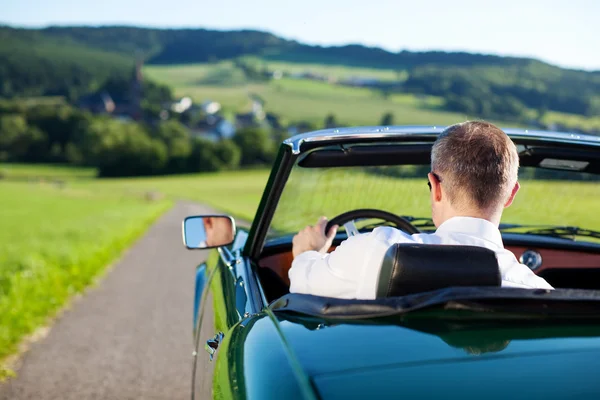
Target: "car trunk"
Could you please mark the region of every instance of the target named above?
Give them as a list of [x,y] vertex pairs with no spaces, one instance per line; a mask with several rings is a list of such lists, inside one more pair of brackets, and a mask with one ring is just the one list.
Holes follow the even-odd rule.
[[579,324],[523,323],[446,324],[441,328],[437,323],[430,326],[422,321],[418,321],[419,329],[414,329],[397,324],[380,324],[375,321],[345,323],[283,318],[280,322],[288,343],[322,398],[459,398],[463,399],[478,398],[546,398],[600,398],[600,382],[596,379],[600,368],[600,325]]

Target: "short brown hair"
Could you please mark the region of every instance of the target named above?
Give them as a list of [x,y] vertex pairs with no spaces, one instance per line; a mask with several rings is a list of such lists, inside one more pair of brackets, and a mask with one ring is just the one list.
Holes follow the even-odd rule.
[[519,163],[518,153],[514,144],[510,139],[501,129],[490,123],[482,121],[470,121],[453,125],[444,130],[433,145],[431,156],[431,167],[433,172],[438,174],[442,181],[442,185],[448,194],[450,202],[459,206],[467,200],[480,209],[489,210],[503,205],[508,199],[517,179]]

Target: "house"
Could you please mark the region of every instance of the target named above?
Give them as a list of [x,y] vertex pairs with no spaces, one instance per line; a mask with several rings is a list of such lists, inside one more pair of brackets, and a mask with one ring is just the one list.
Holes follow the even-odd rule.
[[192,99],[189,97],[182,97],[182,98],[176,101],[171,103],[168,108],[172,111],[180,114],[188,110],[192,107],[193,103]]
[[266,121],[272,129],[276,130],[280,130],[284,128],[280,122],[279,118],[280,117],[275,114],[267,112],[265,116]]
[[268,128],[270,127],[266,118],[266,114],[264,110],[264,106],[265,102],[259,95],[255,94],[249,94],[249,97],[252,103],[251,106],[251,111],[247,113],[240,113],[236,114],[235,120],[235,124],[237,129],[242,129],[252,127]]
[[235,125],[237,129],[241,129],[253,127],[262,127],[262,119],[257,118],[256,114],[252,112],[247,113],[240,113],[235,115]]
[[86,95],[81,97],[77,102],[77,106],[82,109],[89,111],[95,114],[110,114],[114,112],[116,107],[115,103],[109,93],[103,91]]
[[221,106],[220,103],[214,101],[208,100],[202,103],[200,108],[203,113],[208,115],[212,115],[216,114],[221,110]]
[[219,115],[209,115],[192,126],[189,127],[191,136],[202,137],[215,141],[232,138],[236,131],[236,127],[231,122]]

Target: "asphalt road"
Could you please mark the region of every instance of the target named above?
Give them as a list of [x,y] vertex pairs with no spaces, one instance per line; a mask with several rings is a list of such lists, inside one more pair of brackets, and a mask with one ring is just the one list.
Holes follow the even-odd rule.
[[120,259],[99,284],[73,303],[71,307],[53,324],[48,336],[33,345],[22,357],[17,377],[0,386],[0,400],[41,399],[188,399],[190,394],[192,350],[192,315],[195,266],[203,260],[206,252],[185,250],[181,237],[181,222],[186,215],[209,213],[213,211],[199,205],[180,203],[159,219],[139,241]]

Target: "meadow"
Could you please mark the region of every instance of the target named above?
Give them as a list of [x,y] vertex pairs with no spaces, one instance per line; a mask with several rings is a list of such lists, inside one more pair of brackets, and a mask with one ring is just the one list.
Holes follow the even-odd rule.
[[[273,222],[279,231],[292,232],[298,230],[322,215],[332,217],[348,209],[361,208],[379,208],[400,214],[426,217],[430,214],[429,193],[425,178],[396,178],[366,173],[359,169],[345,168],[336,168],[327,170],[315,169],[306,170],[300,169],[294,171],[288,180]],[[74,181],[72,187],[109,193],[123,193],[140,196],[147,192],[157,192],[174,201],[181,199],[201,202],[241,219],[251,221],[254,217],[269,175],[269,169],[258,169],[161,177],[85,180]],[[599,208],[600,184],[593,182],[522,180],[520,190],[512,206],[505,211],[503,222],[510,223],[533,224],[570,225],[600,230],[600,215],[589,211]]]
[[2,359],[15,352],[21,339],[49,322],[54,314],[68,303],[69,299],[89,285],[126,249],[145,231],[150,224],[170,206],[170,200],[147,201],[144,195],[135,195],[122,192],[104,192],[96,190],[71,187],[70,182],[83,172],[87,175],[89,171],[69,171],[58,168],[17,167],[22,178],[26,169],[36,176],[60,176],[63,183],[30,178],[28,182],[17,182],[5,179],[0,182],[0,379],[10,372],[2,367]]
[[[443,99],[432,96],[417,97],[407,94],[384,96],[378,92],[367,88],[348,87],[329,84],[325,82],[285,78],[264,83],[248,82],[241,71],[231,62],[225,61],[220,63],[165,66],[146,66],[144,72],[150,78],[173,87],[176,96],[189,96],[198,103],[208,99],[219,102],[228,109],[238,111],[248,111],[251,104],[248,95],[256,94],[265,100],[265,107],[268,111],[276,113],[291,122],[308,121],[321,124],[328,114],[334,114],[340,123],[350,125],[378,125],[386,112],[393,112],[395,124],[421,124],[425,125],[438,124],[448,124],[467,119],[464,114],[442,111]],[[276,63],[275,65],[289,72],[311,71],[329,74],[337,78],[356,76],[365,76],[384,79],[392,79],[397,74],[393,71],[335,66],[316,66],[309,64],[294,64]]]
[[[313,224],[322,215],[331,218],[351,209],[374,208],[385,210],[396,214],[420,217],[430,217],[431,213],[427,178],[397,178],[367,173],[350,168],[338,168],[327,170],[298,170],[292,173],[281,198],[273,223],[279,231],[294,233],[308,224]],[[504,211],[502,222],[520,224],[539,224],[565,226],[578,226],[600,231],[600,215],[589,210],[596,210],[600,205],[600,184],[596,182],[521,180],[521,188],[512,205]]]
[[78,168],[70,166],[54,165],[43,165],[39,164],[35,165],[27,164],[0,164],[0,178],[11,180],[53,180],[92,178],[97,174],[95,168]]
[[[175,96],[190,96],[195,102],[202,102],[208,99],[219,102],[227,109],[237,112],[248,111],[251,105],[248,94],[257,94],[266,101],[266,109],[279,115],[290,122],[305,121],[321,124],[328,114],[334,114],[341,125],[379,125],[383,113],[393,112],[395,125],[444,125],[474,117],[443,110],[444,101],[441,97],[427,96],[418,97],[411,94],[397,94],[383,97],[379,92],[367,88],[347,87],[316,81],[289,79],[273,80],[265,83],[249,82],[242,71],[229,60],[215,63],[158,66],[149,64],[143,71],[149,78],[173,87]],[[291,74],[309,72],[325,75],[340,80],[355,77],[374,78],[386,81],[401,81],[406,79],[406,72],[389,69],[366,68],[329,64],[316,64],[297,62],[285,62],[245,57],[261,65],[266,65],[271,70],[283,71]],[[600,117],[592,117],[549,111],[541,118],[544,124],[558,123],[570,127],[580,127],[586,129],[600,129]],[[505,127],[521,125],[513,122],[494,121]],[[537,112],[531,109],[528,114],[533,119]]]

